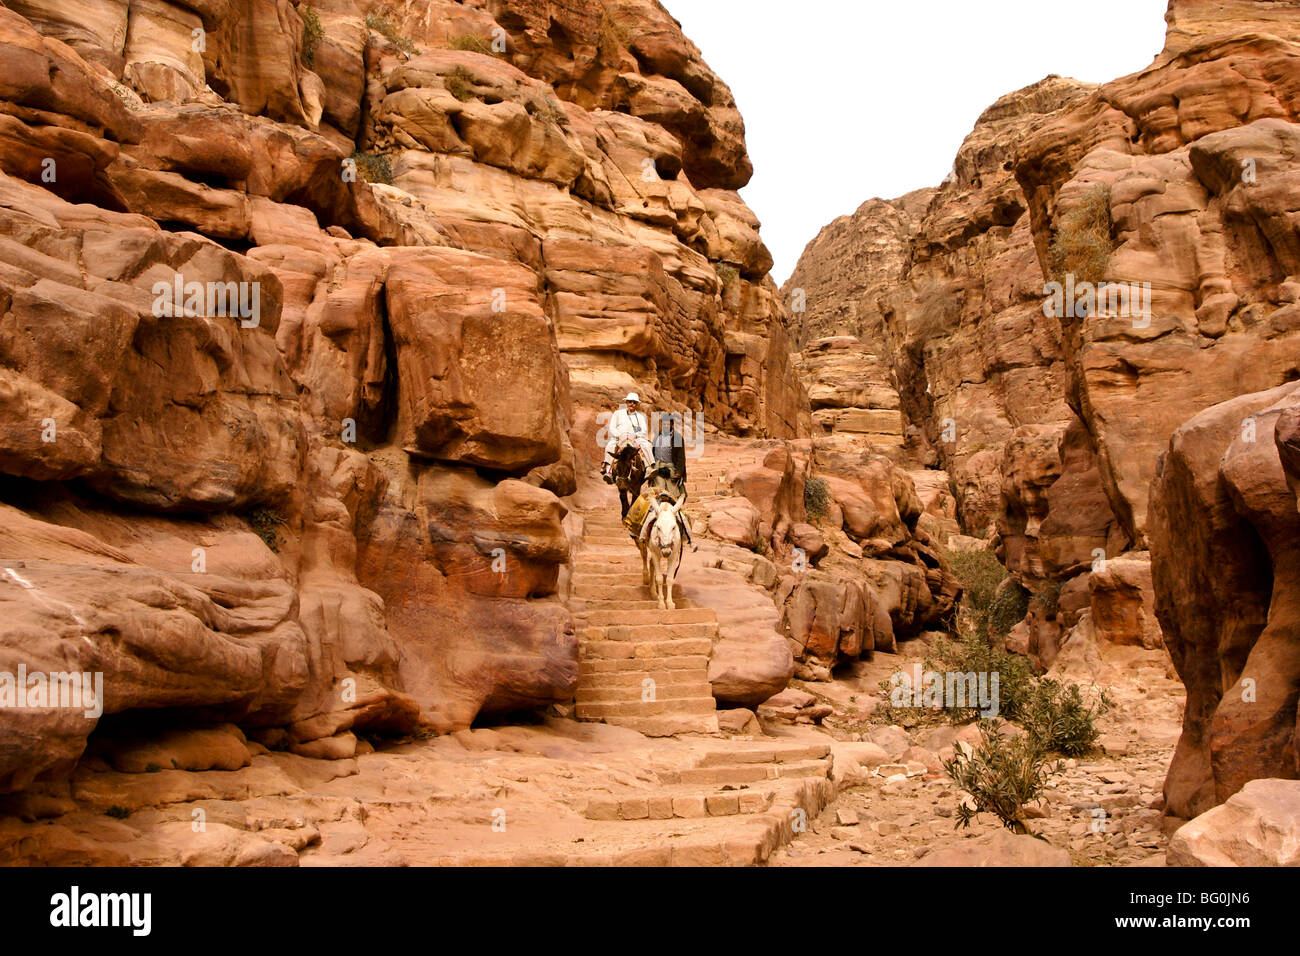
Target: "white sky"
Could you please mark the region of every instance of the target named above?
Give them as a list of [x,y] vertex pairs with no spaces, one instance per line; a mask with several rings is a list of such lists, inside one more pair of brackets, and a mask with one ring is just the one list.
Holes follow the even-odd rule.
[[1164,46],[1164,0],[661,0],[716,73],[730,86],[746,124],[748,148],[756,173],[741,195],[762,221],[762,234],[775,259],[774,279],[784,283],[805,246],[824,225],[874,196],[890,199],[920,187],[938,185],[950,169],[954,155],[981,112],[999,97],[1053,73],[1101,83],[1146,67]]

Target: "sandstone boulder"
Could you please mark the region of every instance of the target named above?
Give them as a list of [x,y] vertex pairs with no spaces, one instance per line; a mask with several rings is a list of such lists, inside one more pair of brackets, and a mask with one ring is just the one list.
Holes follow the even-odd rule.
[[1178,829],[1171,838],[1167,858],[1169,866],[1260,867],[1300,866],[1300,780],[1257,779],[1249,782],[1223,804],[1207,811]]
[[1190,819],[1227,799],[1253,778],[1295,776],[1296,701],[1300,691],[1300,654],[1293,639],[1297,611],[1291,605],[1300,517],[1288,475],[1278,447],[1287,443],[1286,415],[1294,415],[1300,394],[1294,383],[1218,404],[1192,418],[1174,433],[1151,490],[1152,568],[1156,612],[1172,659],[1189,692],[1183,733],[1166,781],[1167,814]]
[[682,596],[698,605],[713,609],[717,616],[719,632],[710,657],[708,676],[714,696],[720,702],[752,709],[785,688],[794,671],[794,664],[789,646],[778,630],[778,612],[767,592],[746,582],[732,571],[698,566],[696,555],[687,555],[677,586]]
[[837,664],[853,660],[876,649],[892,648],[894,639],[893,625],[887,610],[875,592],[861,581],[820,571],[808,571],[784,579],[777,593],[783,627],[796,661],[796,674],[805,680],[831,680],[831,671]]

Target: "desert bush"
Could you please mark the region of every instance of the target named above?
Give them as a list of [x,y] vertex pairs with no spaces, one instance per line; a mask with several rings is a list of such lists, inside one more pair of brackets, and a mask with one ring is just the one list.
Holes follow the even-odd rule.
[[1063,282],[1065,275],[1072,274],[1077,282],[1099,283],[1104,280],[1114,246],[1111,238],[1110,195],[1109,186],[1099,185],[1090,190],[1079,204],[1058,218],[1049,247],[1049,269],[1055,279]]
[[392,170],[389,157],[384,153],[355,152],[351,157],[363,179],[368,182],[388,185],[392,183]]
[[807,517],[812,521],[818,521],[824,518],[829,512],[831,501],[829,486],[825,479],[818,477],[810,477],[805,481],[804,492],[804,504]]
[[250,527],[264,542],[274,552],[278,552],[279,538],[279,533],[278,529],[286,523],[285,517],[276,509],[267,507],[260,507],[251,510],[244,516]]
[[1059,611],[1059,600],[1061,588],[1060,581],[1047,581],[1045,586],[1034,595],[1031,603],[1036,604],[1042,613],[1043,618],[1055,618]]
[[999,587],[985,614],[983,625],[987,633],[994,638],[1005,638],[1013,627],[1025,618],[1029,607],[1029,592],[1013,579],[1008,578]]
[[1014,626],[1025,617],[1029,603],[1029,593],[1013,579],[991,551],[948,552],[944,556],[951,571],[961,584],[963,592],[962,604],[965,615],[977,632],[997,638],[1004,638]]
[[[998,715],[1009,720],[1018,720],[1026,711],[1035,691],[1035,677],[1032,665],[1027,658],[998,648],[981,635],[968,631],[957,641],[948,641],[940,644],[932,657],[926,657],[925,668],[933,671],[998,675]],[[948,712],[953,722],[964,722],[972,716],[974,710],[953,710]]]
[[1095,748],[1099,732],[1096,723],[1097,718],[1107,713],[1112,705],[1110,697],[1103,691],[1095,704],[1086,703],[1078,684],[1064,684],[1051,678],[1039,678],[1034,683],[1033,692],[1022,706],[1021,722],[1029,734],[1037,739],[1045,751],[1075,757],[1086,755]]
[[499,55],[493,48],[491,41],[482,36],[475,34],[463,34],[451,38],[449,42],[449,48],[455,50],[474,52],[486,55]]
[[726,263],[719,263],[716,268],[716,272],[722,284],[723,296],[736,283],[739,277],[738,269]]
[[1008,574],[991,551],[974,551],[957,551],[945,553],[945,557],[950,570],[962,585],[963,596],[973,611],[983,613],[992,602],[998,587]]
[[400,51],[409,55],[415,55],[419,52],[414,43],[410,38],[401,34],[395,24],[386,17],[375,13],[367,14],[365,21],[366,26],[390,40]]
[[[932,657],[927,657],[923,666],[932,671],[998,675],[998,716],[1018,724],[1037,740],[1045,752],[1075,757],[1085,755],[1094,749],[1099,732],[1095,722],[1110,710],[1113,702],[1103,690],[1092,703],[1085,699],[1079,686],[1036,675],[1029,660],[1022,656],[1001,650],[979,635],[968,632],[961,640],[941,643]],[[975,709],[950,709],[942,712],[952,723],[962,723],[977,715]]]
[[1021,834],[1031,834],[1023,808],[1040,797],[1053,776],[1063,769],[1059,762],[1050,763],[1040,741],[1030,735],[1006,738],[1000,735],[991,723],[981,724],[981,741],[971,750],[959,746],[953,757],[942,764],[956,786],[971,795],[973,807],[964,802],[957,807],[956,827],[967,828],[978,813],[989,812],[997,816],[1005,828]]
[[449,73],[445,82],[447,90],[459,101],[464,102],[476,98],[472,87],[473,75],[463,67],[457,66]]
[[[1012,720],[1024,713],[1035,692],[1035,677],[1031,663],[1027,658],[1001,650],[976,633],[968,629],[959,640],[943,640],[933,647],[923,660],[924,671],[942,674],[955,673],[985,675],[988,681],[994,673],[998,676],[997,715]],[[886,703],[875,712],[883,722],[909,727],[939,723],[963,724],[980,717],[978,708],[895,706],[891,699],[895,687],[892,673],[877,684]]]
[[314,66],[314,58],[317,47],[324,34],[318,14],[312,7],[308,6],[299,11],[303,21],[302,52],[301,56],[303,64],[310,68]]
[[123,806],[114,804],[109,806],[105,811],[106,815],[116,819],[124,819],[130,816],[130,810]]

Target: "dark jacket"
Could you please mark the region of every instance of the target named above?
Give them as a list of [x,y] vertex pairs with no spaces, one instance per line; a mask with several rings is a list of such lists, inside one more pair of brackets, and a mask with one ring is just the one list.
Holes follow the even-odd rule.
[[654,457],[657,462],[664,462],[673,466],[676,475],[684,482],[686,478],[686,457],[683,438],[680,429],[669,432],[666,427],[662,427],[653,442]]

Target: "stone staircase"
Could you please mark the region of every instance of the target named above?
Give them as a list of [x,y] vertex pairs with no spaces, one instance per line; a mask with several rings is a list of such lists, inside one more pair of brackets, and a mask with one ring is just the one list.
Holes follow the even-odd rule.
[[655,772],[660,786],[653,795],[639,794],[595,798],[588,803],[585,815],[590,820],[620,820],[718,817],[762,813],[772,808],[781,794],[790,795],[803,789],[799,782],[806,780],[826,780],[829,770],[830,744],[784,744],[772,741],[755,746],[735,747],[706,752],[693,767]]
[[[611,493],[583,512],[584,534],[573,556],[570,601],[581,646],[575,717],[630,728],[652,737],[679,737],[658,745],[686,748],[671,765],[650,767],[645,781],[613,785],[605,792],[570,804],[589,826],[581,848],[513,856],[513,865],[629,865],[652,866],[761,865],[775,849],[794,840],[835,797],[830,743],[814,734],[761,738],[720,738],[707,665],[719,629],[714,611],[676,596],[676,610],[659,610],[642,583],[639,552],[619,519],[618,499]],[[702,533],[701,506],[732,495],[728,475],[763,458],[763,452],[730,448],[689,463],[687,510]]]
[[[835,796],[829,742],[784,742],[779,740],[750,743],[731,741],[727,747],[702,753],[692,767],[655,772],[658,784],[652,791],[637,790],[589,799],[584,814],[587,820],[617,826],[620,838],[645,840],[640,848],[621,852],[608,862],[620,864],[690,866],[713,865],[756,865],[765,862],[775,849],[792,841]],[[693,822],[691,829],[669,832],[654,840],[667,821]]]
[[730,475],[742,468],[762,462],[767,450],[756,453],[751,450],[730,450],[726,448],[715,448],[710,451],[706,445],[706,454],[695,460],[687,462],[687,475],[688,510],[691,505],[700,506],[722,498],[734,497],[730,483]]
[[[791,842],[808,829],[835,795],[831,743],[810,731],[777,738],[708,738],[689,735],[656,741],[644,775],[635,781],[609,782],[599,795],[573,794],[551,812],[513,813],[508,828],[486,841],[478,829],[501,797],[495,795],[478,810],[460,810],[472,823],[461,824],[461,843],[453,850],[444,845],[450,834],[454,840],[456,824],[434,828],[403,828],[393,841],[424,866],[743,866],[764,864],[776,849]],[[417,848],[406,844],[435,839],[442,845]]]
[[676,610],[660,610],[641,581],[641,560],[637,548],[620,521],[617,499],[610,495],[609,503],[585,513],[583,544],[573,560],[571,606],[580,643],[579,681],[575,696],[577,717],[630,728],[648,736],[668,736],[684,733],[715,734],[719,732],[708,671],[709,658],[718,632],[717,618],[710,608],[690,607],[678,598]]

